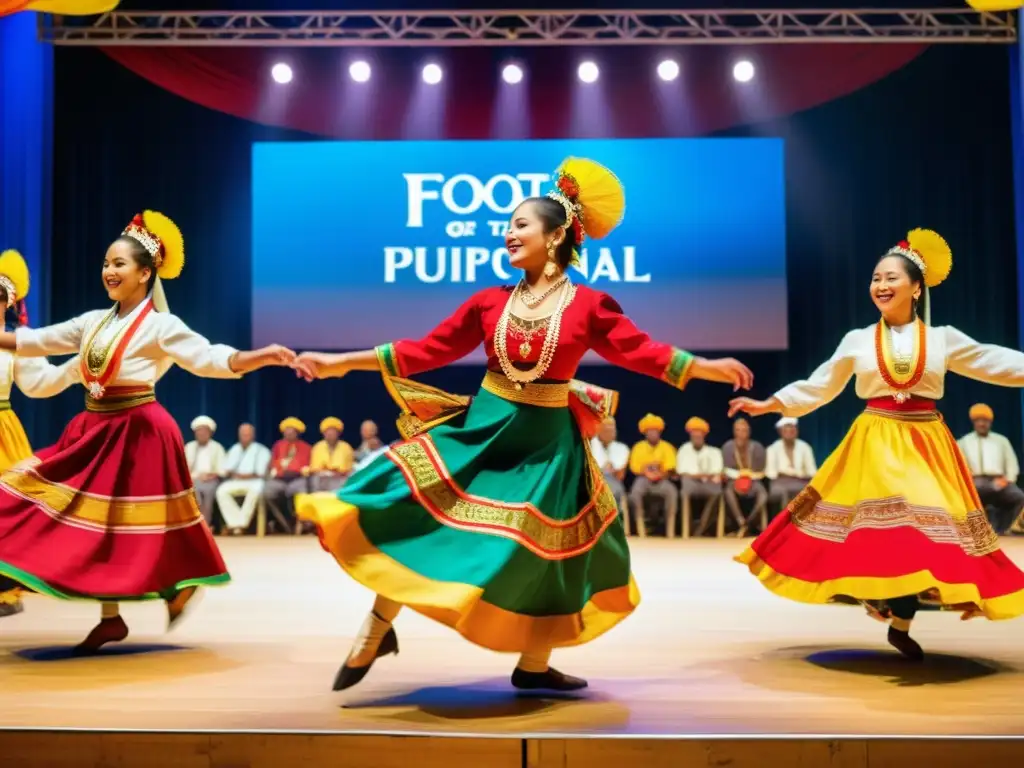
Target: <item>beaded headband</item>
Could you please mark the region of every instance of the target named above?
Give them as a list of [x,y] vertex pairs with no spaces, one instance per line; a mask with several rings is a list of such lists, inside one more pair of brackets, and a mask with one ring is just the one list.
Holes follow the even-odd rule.
[[922,274],[922,276],[926,274],[927,270],[927,266],[921,256],[916,251],[912,249],[907,241],[902,241],[889,250],[885,255],[900,255],[908,259],[918,267]]
[[163,246],[162,241],[145,227],[141,215],[135,217],[129,225],[122,232],[122,237],[129,237],[140,243],[151,256],[157,269],[163,264]]
[[4,275],[0,275],[0,285],[5,289],[7,296],[6,307],[10,308],[17,300],[15,285],[11,279]]

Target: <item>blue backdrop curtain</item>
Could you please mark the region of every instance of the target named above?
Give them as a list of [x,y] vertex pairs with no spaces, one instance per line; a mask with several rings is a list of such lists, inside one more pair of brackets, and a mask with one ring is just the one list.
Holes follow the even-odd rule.
[[[781,121],[730,131],[728,135],[774,135],[786,138],[790,349],[781,353],[742,354],[757,373],[757,394],[767,396],[779,386],[810,371],[830,354],[846,331],[876,319],[867,291],[876,257],[916,226],[933,227],[949,238],[956,258],[950,282],[933,292],[933,322],[953,324],[976,338],[1016,347],[1019,335],[1013,205],[1010,110],[1004,95],[1009,84],[1004,47],[937,47],[904,69],[866,90]],[[57,236],[52,282],[53,316],[63,318],[106,304],[99,276],[103,250],[135,212],[149,206],[177,219],[186,236],[187,264],[182,278],[166,285],[172,309],[198,330],[219,341],[247,346],[252,312],[285,316],[288,305],[250,306],[250,146],[255,139],[308,140],[203,109],[152,87],[94,50],[57,50],[54,219]],[[303,418],[313,429],[322,417],[336,414],[349,424],[349,440],[364,417],[379,421],[385,438],[395,438],[393,406],[379,383],[369,374],[307,385],[285,371],[262,372],[240,383],[200,380],[175,369],[160,386],[160,397],[183,427],[200,412],[217,419],[225,443],[241,420],[252,420],[264,441],[275,438],[277,421],[290,414]],[[647,410],[659,413],[668,421],[667,438],[679,443],[687,416],[699,414],[711,421],[713,442],[721,442],[730,428],[725,416],[728,389],[697,382],[682,395],[659,383],[608,366],[581,370],[580,377],[622,391],[620,433],[627,442],[637,438],[636,422]],[[1021,401],[1017,393],[950,377],[944,410],[955,432],[968,429],[967,409],[976,399],[988,401],[997,413],[997,427],[1019,445],[1021,434]],[[836,444],[860,407],[850,391],[835,404],[803,420],[803,433],[822,456]],[[30,408],[46,415],[32,439],[51,440],[81,405],[80,391]],[[480,382],[479,366],[455,367],[423,377],[456,392],[473,393]],[[775,438],[771,419],[755,424],[755,435],[765,441]],[[303,253],[295,253],[284,268],[303,269]],[[408,329],[417,336],[441,318],[424,318],[424,326]]]
[[[1024,90],[1024,79],[1021,72],[1024,67],[1024,39],[1020,39],[1017,44],[1009,49],[1010,94],[1012,137],[1014,193],[1014,208],[1017,231],[1021,232],[1024,225]],[[1018,304],[1017,311],[1019,339],[1024,339],[1024,298],[1024,259],[1024,238],[1018,237],[1017,244]],[[1018,11],[1018,30],[1024,17],[1024,13]],[[1024,391],[1021,399],[1024,401]]]
[[[52,165],[53,48],[37,42],[36,13],[20,13],[0,18],[0,251],[10,248],[18,249],[26,259],[31,275],[31,287],[27,304],[30,324],[46,323],[48,312],[52,185]],[[21,409],[22,419],[30,434],[46,434],[45,425],[36,422],[41,412],[38,408]]]

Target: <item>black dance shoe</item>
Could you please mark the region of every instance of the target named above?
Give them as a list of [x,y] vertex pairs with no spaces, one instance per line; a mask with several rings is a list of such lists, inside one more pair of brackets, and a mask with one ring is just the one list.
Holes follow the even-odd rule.
[[888,642],[907,658],[914,661],[922,661],[924,658],[924,653],[921,647],[906,631],[902,631],[890,626],[888,632]]
[[367,665],[360,667],[349,666],[347,661],[337,672],[333,685],[332,691],[341,691],[357,685],[366,675],[377,659],[391,654],[398,655],[399,647],[394,627],[390,627],[381,640],[374,657]]
[[588,687],[587,681],[581,678],[570,676],[552,668],[540,673],[525,671],[517,667],[512,673],[511,682],[514,687],[521,690],[543,690],[565,692],[580,690]]

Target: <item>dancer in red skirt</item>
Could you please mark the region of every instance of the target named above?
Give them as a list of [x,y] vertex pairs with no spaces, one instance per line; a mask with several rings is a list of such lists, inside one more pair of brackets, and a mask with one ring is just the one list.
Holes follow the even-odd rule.
[[86,410],[69,423],[56,445],[39,451],[33,459],[0,475],[0,576],[8,579],[0,590],[21,586],[38,593],[66,599],[82,598],[102,602],[102,619],[77,650],[92,653],[106,643],[123,640],[129,631],[118,610],[118,601],[164,599],[172,626],[200,585],[224,584],[231,578],[196,504],[179,427],[154,397],[154,385],[175,363],[200,377],[233,378],[265,366],[290,364],[295,353],[276,345],[249,352],[211,343],[168,312],[160,280],[178,277],[184,264],[184,245],[177,227],[163,215],[149,211],[136,217],[107,251],[101,275],[113,308],[89,312],[64,323],[38,329],[20,328],[14,333],[0,333],[0,347],[26,357],[79,353],[74,375],[87,389]]

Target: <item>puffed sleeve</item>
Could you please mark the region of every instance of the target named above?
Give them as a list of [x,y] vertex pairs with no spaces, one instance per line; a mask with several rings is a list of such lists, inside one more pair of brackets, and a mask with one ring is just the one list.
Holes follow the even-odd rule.
[[442,322],[421,340],[402,340],[379,346],[376,350],[382,370],[392,376],[407,377],[442,367],[463,358],[479,346],[484,340],[482,318],[482,292],[476,294],[459,307],[457,311]]
[[1024,352],[996,345],[979,343],[955,328],[946,325],[945,332],[948,370],[966,377],[988,383],[1010,387],[1024,387]]
[[14,365],[14,380],[21,392],[29,398],[49,398],[80,382],[79,364],[81,358],[76,354],[60,365],[54,365],[45,358],[16,358]]
[[854,357],[857,331],[851,331],[843,339],[830,359],[819,366],[808,379],[792,383],[777,392],[774,397],[782,404],[784,416],[801,417],[832,401],[843,391],[854,372]]
[[91,320],[96,319],[106,313],[102,310],[89,312],[67,321],[53,325],[37,328],[22,326],[16,329],[15,333],[17,348],[17,355],[21,357],[43,357],[49,355],[75,354],[79,352],[83,336]]
[[588,345],[602,357],[614,364],[632,371],[659,379],[679,389],[685,388],[694,356],[669,344],[652,340],[648,334],[640,330],[624,313],[620,305],[607,294],[597,293],[590,320]]
[[196,375],[211,378],[240,378],[240,374],[231,369],[230,363],[237,350],[230,346],[211,343],[203,336],[193,331],[179,318],[173,315],[156,313],[159,323],[157,339],[160,349],[182,368]]

